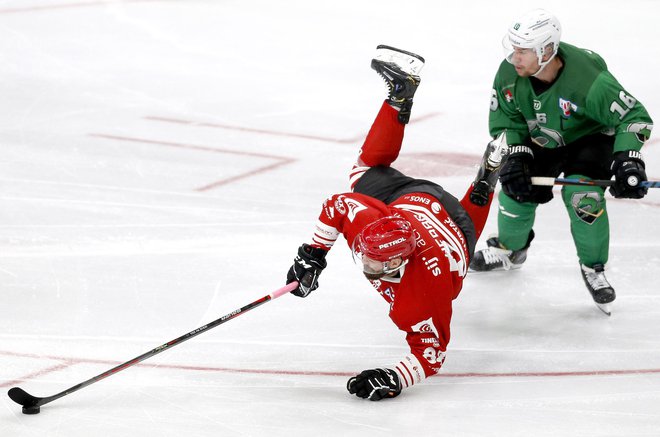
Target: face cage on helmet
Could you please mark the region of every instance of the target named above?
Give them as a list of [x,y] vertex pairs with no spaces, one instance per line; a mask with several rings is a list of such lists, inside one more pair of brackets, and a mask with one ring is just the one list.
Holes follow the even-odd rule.
[[385,276],[393,274],[399,271],[408,263],[408,259],[403,259],[400,265],[396,267],[390,267],[390,261],[383,261],[373,260],[379,262],[383,265],[383,269],[379,272],[365,270],[367,267],[362,260],[364,254],[360,251],[359,246],[360,236],[357,236],[351,248],[352,256],[354,263],[361,266],[362,271],[368,279],[375,280]]

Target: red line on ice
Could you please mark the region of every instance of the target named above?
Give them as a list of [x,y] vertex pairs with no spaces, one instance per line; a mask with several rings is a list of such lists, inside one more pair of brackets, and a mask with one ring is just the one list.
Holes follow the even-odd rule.
[[195,190],[200,192],[207,191],[232,182],[249,177],[272,170],[278,167],[291,163],[296,160],[287,158],[287,159],[262,167],[253,170],[242,174],[220,180],[195,189]]
[[141,143],[180,148],[185,149],[216,153],[229,154],[275,160],[276,162],[268,165],[262,166],[252,170],[207,184],[201,187],[196,188],[195,191],[203,192],[242,179],[266,172],[291,163],[295,161],[293,158],[268,154],[260,153],[239,151],[188,144],[164,141],[104,134],[97,134],[93,133],[89,136],[120,141]]
[[[351,144],[359,142],[363,140],[366,135],[362,134],[353,137],[343,138],[337,138],[298,133],[251,128],[226,124],[214,122],[201,122],[168,117],[152,116],[147,116],[143,119],[154,121],[188,125],[198,127],[204,127],[217,128],[244,132],[287,137],[313,140],[343,144]],[[415,117],[410,123],[411,124],[438,116],[440,113],[435,112],[426,114],[419,117]]]
[[60,370],[64,369],[76,363],[68,362],[51,366],[28,374],[14,380],[7,381],[0,383],[0,388],[9,387],[13,386],[23,381],[29,380],[36,377],[41,376]]
[[218,123],[202,122],[198,122],[187,120],[153,116],[143,117],[148,120],[180,124],[188,125],[198,127],[204,127],[217,128],[244,132],[261,134],[305,139],[329,142],[338,143],[354,143],[361,140],[364,137],[361,135],[354,138],[338,138],[324,137],[306,134],[277,131],[244,127]]
[[93,133],[89,136],[129,142],[137,142],[158,145],[162,145],[181,148],[195,150],[218,153],[239,155],[275,159],[290,159],[281,156],[259,153],[216,148],[182,143],[171,142],[158,140],[152,140],[141,138],[120,136],[105,134],[97,134]]
[[[581,376],[606,376],[652,374],[660,374],[660,368],[650,369],[620,369],[576,371],[538,372],[472,372],[450,373],[440,373],[435,377],[454,378],[488,378],[511,377],[558,377]],[[291,370],[281,369],[254,369],[208,366],[200,366],[165,364],[138,364],[135,366],[197,371],[258,374],[309,376],[335,376],[346,377],[353,376],[357,372],[319,371]],[[16,383],[59,370],[75,364],[104,364],[116,367],[120,362],[110,360],[76,358],[0,351],[0,355],[47,360],[55,360],[64,361],[65,363],[42,370],[8,382],[2,383],[0,387],[10,386]]]

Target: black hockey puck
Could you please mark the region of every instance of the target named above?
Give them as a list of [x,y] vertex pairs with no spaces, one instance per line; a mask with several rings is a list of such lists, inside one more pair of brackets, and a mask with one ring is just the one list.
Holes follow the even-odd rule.
[[35,414],[39,414],[40,412],[40,407],[38,406],[33,406],[31,407],[22,407],[22,410],[23,414],[28,414],[30,415]]

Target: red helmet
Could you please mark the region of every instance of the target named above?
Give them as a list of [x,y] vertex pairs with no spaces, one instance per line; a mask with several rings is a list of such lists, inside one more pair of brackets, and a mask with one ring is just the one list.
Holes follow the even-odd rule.
[[371,223],[364,228],[358,235],[354,243],[354,250],[374,260],[385,262],[400,257],[405,259],[414,252],[416,245],[416,241],[411,224],[406,220],[402,218],[393,216],[388,216]]

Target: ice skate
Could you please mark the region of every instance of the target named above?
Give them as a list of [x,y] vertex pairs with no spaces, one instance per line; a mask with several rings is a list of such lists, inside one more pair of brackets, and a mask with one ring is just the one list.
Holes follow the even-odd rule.
[[508,270],[520,268],[526,259],[527,255],[527,251],[534,236],[533,230],[530,233],[526,246],[521,249],[513,251],[505,248],[499,241],[498,237],[492,237],[487,240],[487,248],[476,252],[471,260],[469,268],[473,271],[481,272],[497,270]]
[[611,302],[615,301],[616,295],[614,289],[609,283],[604,273],[604,264],[595,264],[591,268],[581,264],[581,273],[587,288],[599,309],[609,316],[611,315]]
[[421,56],[385,45],[379,45],[377,48],[377,53],[371,62],[371,68],[375,70],[385,81],[388,87],[388,102],[393,106],[399,109],[399,121],[405,125],[409,120],[413,97],[420,82],[419,74],[425,62]]
[[481,206],[485,206],[488,202],[489,194],[494,192],[498,179],[500,168],[504,157],[508,151],[508,145],[506,141],[506,131],[503,131],[498,137],[489,142],[483,156],[475,181],[473,182],[474,188],[470,196],[471,203]]

